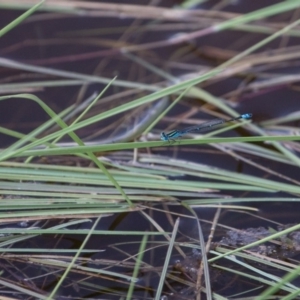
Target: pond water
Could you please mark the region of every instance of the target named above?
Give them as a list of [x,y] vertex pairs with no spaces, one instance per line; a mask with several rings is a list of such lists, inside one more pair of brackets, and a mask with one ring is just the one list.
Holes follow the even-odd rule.
[[[2,151],[0,164],[1,224],[0,231],[3,253],[0,264],[3,271],[0,295],[20,299],[46,299],[53,291],[52,299],[152,299],[157,295],[161,277],[166,276],[159,299],[208,299],[202,264],[203,260],[197,224],[199,220],[207,244],[211,291],[220,297],[240,299],[258,296],[270,287],[273,274],[279,280],[298,266],[299,236],[299,144],[296,139],[299,134],[299,54],[297,29],[275,39],[231,64],[215,75],[190,86],[178,103],[163,115],[164,110],[173,103],[186,87],[179,89],[175,85],[199,78],[297,19],[298,8],[219,30],[212,26],[271,5],[269,1],[202,1],[188,8],[188,1],[164,1],[151,2],[111,1],[62,2],[58,4],[51,1],[1,38],[0,57],[0,96],[19,95],[0,101],[0,140]],[[115,151],[92,151],[111,173],[134,205],[130,207],[122,194],[87,155],[37,155],[27,162],[30,155],[17,155],[21,145],[9,149],[16,155],[2,155],[8,147],[49,120],[49,116],[41,106],[19,94],[34,94],[57,114],[71,107],[63,118],[67,124],[73,123],[115,76],[116,78],[93,107],[84,115],[83,121],[102,115],[97,122],[90,122],[74,131],[89,146],[137,142],[160,141],[158,146]],[[296,140],[274,143],[263,140],[254,143],[236,142],[186,145],[184,140],[203,138],[199,131],[175,140],[164,142],[160,140],[162,131],[168,133],[218,118],[229,119],[243,113],[253,113],[252,119],[242,123],[238,120],[217,128],[221,132],[211,137],[232,138],[267,136],[294,136]],[[0,4],[1,29],[24,12],[24,7],[5,7]],[[300,283],[297,275],[271,295],[285,296],[296,292]],[[284,234],[214,262],[216,256],[256,242],[279,232]],[[181,218],[170,261],[165,260],[177,218]],[[52,124],[31,138],[37,141],[59,130],[59,126]],[[75,147],[74,137],[65,135],[57,142],[59,147]],[[171,88],[170,92],[152,101],[144,97]],[[144,253],[140,248],[143,234],[148,234]],[[32,148],[36,150],[54,147],[44,143]],[[128,293],[132,281],[136,281],[131,297]],[[84,247],[78,258],[72,260],[85,241]],[[143,253],[139,267],[135,273],[139,253]],[[143,98],[145,104],[132,101]],[[194,209],[197,219],[186,206]],[[71,271],[65,272],[72,261]],[[256,279],[265,275],[266,281]],[[162,271],[167,261],[167,272]],[[87,238],[91,229],[96,230]],[[279,5],[283,1],[271,1]]]

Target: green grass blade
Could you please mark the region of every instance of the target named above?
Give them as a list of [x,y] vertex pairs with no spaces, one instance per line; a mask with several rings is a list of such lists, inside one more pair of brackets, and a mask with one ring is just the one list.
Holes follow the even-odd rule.
[[38,9],[45,1],[46,0],[42,0],[42,1],[38,3],[24,13],[13,21],[0,30],[0,37],[1,37],[7,33],[22,22]]

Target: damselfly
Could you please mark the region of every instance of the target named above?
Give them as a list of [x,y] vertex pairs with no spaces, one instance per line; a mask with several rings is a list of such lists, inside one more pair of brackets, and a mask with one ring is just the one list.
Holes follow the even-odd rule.
[[162,132],[161,135],[161,140],[166,141],[174,140],[183,136],[191,132],[200,132],[205,131],[223,124],[241,119],[243,119],[247,120],[252,118],[252,113],[247,113],[239,116],[235,118],[227,119],[229,120],[223,119],[214,119],[210,121],[203,123],[199,125],[195,125],[181,130],[174,130],[168,133]]

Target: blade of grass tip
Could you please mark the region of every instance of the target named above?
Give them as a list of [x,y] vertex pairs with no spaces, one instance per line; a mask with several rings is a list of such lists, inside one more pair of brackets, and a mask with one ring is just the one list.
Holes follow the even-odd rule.
[[90,237],[98,224],[101,218],[101,217],[102,216],[98,217],[88,234],[84,240],[78,251],[68,266],[64,273],[61,277],[59,281],[56,285],[55,287],[47,298],[47,300],[51,300],[54,299],[56,293],[70,271],[71,269],[74,265],[81,252],[85,246]]
[[189,90],[192,86],[191,86],[187,88],[176,98],[176,100],[171,103],[156,119],[144,132],[146,134],[157,124],[159,120],[161,120],[163,116],[164,116],[176,105]]
[[196,285],[197,289],[197,299],[200,299],[201,279],[202,267],[204,271],[205,286],[207,298],[208,300],[212,300],[213,298],[212,297],[210,281],[209,270],[207,256],[206,248],[203,233],[201,227],[200,220],[199,222],[198,217],[194,210],[189,206],[186,203],[182,202],[181,204],[192,213],[192,214],[195,218],[197,222],[198,231],[199,235],[199,241],[202,254],[202,258]]
[[[157,222],[146,213],[145,212],[141,210],[140,213],[154,226],[157,230],[163,234],[167,241],[170,241],[170,237],[169,236]],[[185,257],[186,256],[179,246],[175,245],[175,249],[179,252],[181,256]]]
[[[92,100],[96,97],[97,93],[93,93],[93,95],[92,95],[82,103],[79,105],[72,105],[66,109],[62,112],[58,114],[59,117],[63,119],[64,123],[65,122],[71,118],[79,112],[86,108]],[[45,130],[49,127],[49,130],[54,130],[54,126],[50,127],[52,125],[48,126],[46,126],[47,122],[54,123],[54,119],[51,119],[45,123],[41,126],[40,131]],[[53,146],[54,142],[50,143],[46,142],[48,143],[45,143],[45,148],[56,147],[58,146]],[[32,155],[32,157],[28,157],[25,162],[25,163],[29,163],[33,157]],[[83,158],[87,159],[89,158],[85,155],[79,154],[78,156],[82,157]],[[20,133],[19,138],[25,138],[25,135],[21,134]],[[31,139],[32,142],[38,140],[36,139]],[[0,129],[1,131],[1,126]],[[39,129],[35,129],[38,130],[39,130]]]
[[[130,207],[134,206],[132,202],[118,183],[97,157],[91,152],[87,152],[88,155],[91,159],[102,171],[110,180],[123,196],[124,198],[128,203]],[[116,77],[111,80],[101,92],[95,99],[82,113],[71,125],[71,126],[76,124],[91,108],[100,98],[106,91],[114,81],[115,81]],[[81,141],[76,141],[76,138],[75,140],[80,146],[84,146],[84,143]],[[62,136],[56,138],[53,143],[56,143],[59,139],[63,137],[63,135],[60,135]],[[74,137],[76,136],[74,133]]]
[[[73,122],[71,125],[71,126],[79,122],[84,116],[94,105],[102,96],[107,90],[114,81],[115,81],[116,77],[114,77],[105,87],[98,95],[86,108]],[[64,135],[60,135],[62,136],[56,138],[52,143],[54,144],[58,142]]]
[[[16,94],[18,95],[14,95],[4,96],[0,97],[0,101],[19,97],[20,98],[28,99],[33,101],[40,105],[44,110],[52,119],[52,121],[51,121],[44,123],[48,125],[52,125],[54,121],[58,123],[58,125],[61,119],[59,115],[56,115],[56,113],[40,99],[34,95],[30,94]],[[2,151],[0,156],[0,160],[3,160],[9,157],[13,151],[28,141],[42,131],[45,127],[42,126],[42,129],[35,130],[26,136],[26,138],[19,141],[14,144],[6,149],[6,150]]]
[[[8,129],[4,128],[0,126],[0,133],[6,134],[6,135],[20,139],[24,139],[28,136],[25,134],[24,134]],[[24,163],[29,164],[31,160],[34,157],[32,156],[31,156],[27,158]],[[79,154],[77,155],[83,158],[88,159],[87,155]],[[45,142],[45,146],[52,147],[56,147],[51,144],[47,142],[46,144]],[[37,138],[32,138],[30,141],[32,142],[38,140]]]
[[78,105],[74,105],[74,109],[64,117],[61,118],[66,122],[73,117],[83,110],[96,98],[97,94],[95,91],[93,94],[88,97],[88,98]]
[[[150,106],[145,116],[137,126],[133,128],[133,130],[134,134],[130,135],[132,136],[131,140],[135,140],[133,139],[143,134],[147,134],[153,127],[158,121],[160,118],[161,113],[168,107],[170,102],[169,97],[165,97],[159,100],[155,104]],[[123,141],[127,141],[124,138]]]
[[172,234],[167,252],[164,264],[160,278],[159,284],[156,292],[155,299],[155,300],[159,300],[161,299],[161,295],[168,268],[171,255],[174,246],[176,235],[177,235],[180,218],[176,218],[178,219],[176,220]]
[[13,21],[0,30],[0,37],[1,37],[18,25],[27,18],[39,8],[45,1],[46,0],[42,0],[24,13]]
[[[53,118],[62,129],[69,129],[70,127],[48,106],[40,99],[34,95],[28,94],[20,94],[16,95],[13,95],[0,97],[0,100],[4,100],[9,99],[14,97],[18,97],[28,99],[33,101],[39,104],[50,117]],[[111,181],[116,188],[122,195],[128,203],[130,207],[134,207],[131,201],[118,183],[113,177],[107,170],[104,166],[91,151],[85,151],[90,158],[102,171]],[[32,143],[11,153],[7,149],[0,153],[0,161],[7,159],[17,153],[24,151],[24,149],[29,149],[36,143],[32,141]],[[84,146],[84,144],[78,136],[71,129],[68,133],[71,138],[80,146]],[[30,133],[24,140],[29,140],[32,136]],[[44,149],[47,150],[49,149]]]
[[[11,145],[7,148],[1,152],[0,157],[0,161],[2,156],[4,158],[7,153],[11,153],[22,146],[27,142],[36,140],[35,137],[36,136],[43,132],[55,123],[56,123],[56,118],[52,118],[46,122],[39,127],[34,130],[30,133],[25,135],[23,134],[19,134],[23,136],[20,140]],[[61,118],[71,111],[75,107],[72,105],[66,109],[59,114],[58,117]],[[0,96],[0,101],[5,99],[7,98],[2,99]],[[12,96],[6,96],[4,97],[9,97],[8,99]],[[8,133],[10,132],[6,130],[7,134]]]
[[133,273],[132,278],[127,294],[126,300],[130,300],[133,299],[133,294],[134,288],[138,274],[140,266],[142,262],[143,257],[146,245],[147,245],[147,241],[148,237],[147,235],[144,235],[139,249],[139,254],[137,258]]
[[[9,147],[5,150],[1,152],[0,156],[0,160],[4,160],[8,158],[9,158],[9,156],[13,155],[13,149],[15,149],[22,145],[31,139],[46,128],[53,124],[53,122],[55,122],[60,125],[61,128],[66,128],[67,124],[62,120],[60,116],[56,114],[53,110],[44,103],[37,97],[35,95],[27,94],[18,94],[20,95],[16,95],[6,96],[0,97],[0,100],[4,100],[9,99],[15,97],[19,97],[31,100],[37,102],[48,114],[52,119],[47,122],[26,136]],[[71,138],[73,138],[79,145],[80,143],[80,139],[72,132],[69,133],[69,134]],[[30,144],[26,146],[24,147],[26,148],[30,148]],[[20,149],[14,152],[22,151],[22,149]],[[70,111],[69,107],[66,111]],[[34,143],[33,141],[31,144]],[[39,139],[34,139],[37,140]]]
[[[168,97],[164,97],[156,102],[155,104],[149,106],[139,115],[138,120],[134,125],[130,127],[123,133],[119,135],[109,137],[106,139],[102,139],[96,142],[91,142],[87,141],[86,145],[97,144],[102,144],[123,143],[128,142],[134,140],[142,135],[147,128],[153,123],[165,108],[169,105],[169,101]],[[74,145],[73,143],[66,143],[61,145],[63,146],[70,147]]]

